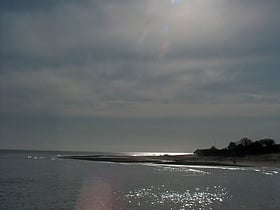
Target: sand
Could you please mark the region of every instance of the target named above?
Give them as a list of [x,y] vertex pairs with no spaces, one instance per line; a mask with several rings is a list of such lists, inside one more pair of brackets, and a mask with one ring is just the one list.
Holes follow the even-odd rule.
[[200,165],[223,166],[231,166],[254,167],[269,167],[280,168],[280,152],[275,154],[257,155],[253,155],[241,157],[232,157],[210,156],[184,155],[178,155],[170,156],[172,155],[154,156],[109,156],[105,155],[85,156],[64,156],[60,158],[67,159],[72,159],[92,161],[112,162],[119,163],[145,163],[162,164],[185,165]]

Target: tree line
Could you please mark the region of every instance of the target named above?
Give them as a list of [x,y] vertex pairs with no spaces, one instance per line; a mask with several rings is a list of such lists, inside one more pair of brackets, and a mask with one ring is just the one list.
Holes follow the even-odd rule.
[[255,141],[252,140],[246,137],[236,142],[230,142],[228,146],[222,149],[217,149],[216,147],[212,146],[211,148],[207,149],[199,149],[194,152],[194,154],[201,156],[236,156],[255,155],[264,154],[275,153],[279,153],[280,151],[280,144],[276,144],[275,140],[268,138]]

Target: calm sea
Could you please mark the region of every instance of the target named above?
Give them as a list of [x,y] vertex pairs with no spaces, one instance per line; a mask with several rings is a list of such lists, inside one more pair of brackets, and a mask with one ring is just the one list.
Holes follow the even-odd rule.
[[100,210],[137,209],[231,209],[235,210],[240,209],[280,209],[280,168],[248,168],[177,166],[161,165],[163,166],[131,164],[119,164],[72,160],[63,160],[57,159],[57,155],[62,155],[67,153],[49,152],[13,151],[0,151],[0,210],[46,210],[57,209],[81,210],[96,209]]

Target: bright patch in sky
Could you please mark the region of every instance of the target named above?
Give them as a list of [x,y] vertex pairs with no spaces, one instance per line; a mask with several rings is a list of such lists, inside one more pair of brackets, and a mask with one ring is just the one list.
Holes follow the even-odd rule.
[[279,81],[280,75],[280,36],[279,19],[280,1],[230,0],[216,0],[206,1],[190,0],[186,1],[174,0],[164,2],[159,0],[123,1],[108,0],[54,1],[33,0],[19,1],[15,5],[9,0],[0,0],[0,139],[0,148],[45,148],[52,144],[55,149],[83,149],[94,148],[98,150],[143,151],[166,151],[193,152],[193,149],[203,146],[211,146],[215,140],[222,147],[228,144],[228,140],[237,140],[245,136],[254,139],[269,137],[275,138],[279,137],[280,89]]

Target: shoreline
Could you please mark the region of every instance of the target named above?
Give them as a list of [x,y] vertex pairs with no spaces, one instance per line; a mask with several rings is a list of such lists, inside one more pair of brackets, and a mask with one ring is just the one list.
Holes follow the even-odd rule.
[[124,163],[147,163],[158,164],[181,165],[191,165],[222,166],[245,167],[271,167],[280,168],[280,152],[275,154],[257,155],[252,155],[241,157],[232,157],[210,156],[184,155],[173,155],[151,156],[130,156],[126,155],[122,156],[97,155],[91,156],[84,155],[78,156],[64,156],[59,158],[64,159],[69,159],[80,160],[101,162]]

